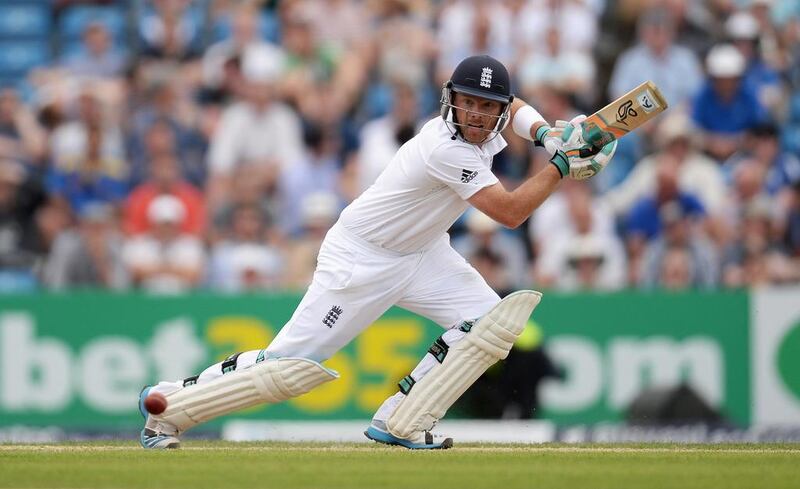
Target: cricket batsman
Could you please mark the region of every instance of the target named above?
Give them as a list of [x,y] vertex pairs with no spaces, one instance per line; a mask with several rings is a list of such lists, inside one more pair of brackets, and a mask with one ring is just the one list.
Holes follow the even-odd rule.
[[[266,349],[237,353],[190,378],[145,387],[140,396],[140,409],[146,420],[140,439],[144,449],[178,448],[180,434],[202,422],[262,403],[277,403],[305,393],[319,385],[337,378],[339,374],[319,364],[345,346],[394,304],[434,321],[445,329],[413,371],[399,382],[399,391],[383,402],[364,434],[376,442],[416,449],[450,448],[453,438],[431,433],[435,424],[466,389],[495,362],[505,358],[542,296],[538,291],[518,291],[501,300],[469,263],[450,247],[447,231],[470,204],[510,229],[519,226],[554,192],[564,177],[587,178],[601,170],[613,156],[617,142],[608,143],[600,152],[592,151],[572,135],[583,116],[551,127],[534,108],[511,95],[509,74],[503,64],[487,55],[464,58],[442,89],[441,116],[427,122],[417,135],[403,145],[373,185],[344,210],[322,244],[313,281],[293,315]],[[552,163],[512,191],[506,190],[491,170],[493,157],[507,145],[500,133],[510,122],[516,134],[548,150]],[[158,415],[147,413],[142,402],[152,391],[166,396],[167,409]]]

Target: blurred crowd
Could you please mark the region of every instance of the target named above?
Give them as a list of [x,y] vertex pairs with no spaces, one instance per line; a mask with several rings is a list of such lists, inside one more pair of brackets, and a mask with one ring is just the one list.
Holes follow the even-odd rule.
[[[303,289],[310,282],[321,240],[344,206],[372,183],[401,145],[438,112],[440,87],[462,57],[485,52],[503,61],[513,74],[514,91],[551,121],[593,111],[649,78],[661,88],[671,107],[664,115],[623,139],[608,169],[587,182],[567,181],[520,229],[508,230],[473,210],[451,229],[452,243],[499,292],[524,287],[567,290],[733,288],[800,282],[800,3],[793,0],[289,0],[278,1],[190,0],[58,1],[47,3],[53,29],[47,33],[52,59],[16,79],[4,79],[0,97],[0,291],[95,288],[173,293],[196,289],[226,291]],[[547,164],[545,153],[506,130],[509,146],[495,159],[494,171],[510,189]]]

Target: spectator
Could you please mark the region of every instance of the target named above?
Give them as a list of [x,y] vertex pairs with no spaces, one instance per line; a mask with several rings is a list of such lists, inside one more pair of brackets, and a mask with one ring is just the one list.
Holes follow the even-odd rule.
[[689,101],[702,86],[702,70],[696,55],[690,49],[674,44],[675,22],[671,14],[665,9],[657,8],[646,11],[639,19],[638,26],[639,43],[622,53],[614,67],[609,84],[609,95],[612,100],[617,98],[648,79],[654,81],[672,107],[677,107]]
[[[96,211],[111,205],[130,244],[155,236],[163,226],[151,226],[148,208],[163,195],[182,202],[180,234],[204,241],[224,258],[225,291],[307,286],[319,243],[342,203],[354,198],[377,179],[393,155],[437,105],[443,70],[459,52],[482,51],[509,60],[513,88],[550,122],[597,110],[602,89],[614,98],[647,78],[656,81],[670,102],[670,111],[620,141],[613,164],[588,182],[569,181],[530,218],[528,251],[510,267],[508,252],[491,244],[498,237],[518,241],[514,235],[496,229],[484,245],[463,219],[452,231],[454,242],[468,243],[474,265],[498,288],[525,286],[535,277],[539,285],[567,290],[614,290],[626,284],[683,288],[706,284],[694,245],[668,242],[665,206],[680,206],[681,222],[692,222],[689,242],[711,240],[722,264],[717,279],[728,288],[800,282],[800,221],[797,217],[800,170],[800,95],[782,87],[800,87],[800,10],[793,0],[636,1],[632,0],[294,0],[278,2],[227,0],[137,0],[129,10],[136,47],[94,19],[85,25],[82,38],[56,62],[15,81],[17,89],[0,89],[0,289],[36,287],[37,280],[103,284],[107,278],[84,241],[103,234],[116,235],[114,222]],[[508,189],[545,164],[546,154],[507,130],[508,147],[495,160],[493,170]],[[130,273],[125,255],[128,282],[183,291],[204,283],[202,262],[189,267],[199,280],[169,270],[166,280]],[[257,208],[260,239],[239,240],[240,208]],[[616,270],[628,268],[629,278],[607,271]],[[626,256],[615,256],[621,238]],[[698,54],[708,54],[703,73]],[[201,52],[204,41],[220,40]]]
[[182,178],[178,163],[173,155],[165,153],[154,157],[150,164],[149,179],[134,189],[126,201],[123,228],[127,235],[136,235],[146,233],[152,230],[148,212],[151,203],[161,195],[172,195],[181,201],[186,212],[186,216],[181,225],[181,232],[200,237],[205,229],[206,214],[203,194],[196,188]]
[[487,54],[499,60],[513,72],[515,57],[514,46],[511,42],[512,26],[511,13],[502,1],[492,0],[477,2],[469,0],[459,0],[444,7],[439,17],[440,25],[438,35],[440,50],[437,66],[437,79],[446,80],[460,61],[469,56],[480,54]]
[[102,23],[96,22],[87,25],[83,33],[83,44],[80,51],[69,56],[64,61],[64,66],[70,75],[78,77],[107,78],[116,78],[122,76],[127,64],[125,56],[119,51],[114,49],[113,42],[107,29]]
[[529,221],[528,230],[533,255],[536,259],[537,266],[544,264],[542,257],[551,255],[550,249],[555,242],[565,243],[575,238],[579,234],[574,218],[565,219],[565,216],[572,216],[573,210],[584,209],[587,205],[592,216],[588,219],[591,223],[591,233],[604,236],[612,236],[615,232],[615,226],[614,217],[607,205],[593,196],[591,188],[587,183],[573,180],[567,180],[562,184],[561,189],[538,208]]
[[232,27],[232,32],[229,38],[220,41],[210,46],[204,53],[202,63],[202,73],[203,85],[209,92],[209,96],[215,101],[222,101],[227,99],[236,89],[241,77],[240,64],[245,52],[250,49],[267,51],[273,53],[267,55],[282,57],[284,53],[279,47],[260,39],[260,17],[258,9],[251,5],[242,3],[231,13]]
[[6,158],[36,164],[40,164],[44,158],[47,150],[46,134],[31,111],[19,99],[18,93],[12,89],[2,89],[0,93],[0,158]]
[[781,243],[772,239],[773,208],[769,199],[760,199],[749,202],[746,206],[736,238],[724,251],[722,269],[723,286],[730,287],[755,286],[784,283],[796,277],[786,252]]
[[200,134],[191,130],[186,132],[164,119],[156,119],[146,128],[141,136],[132,136],[129,140],[131,159],[130,176],[130,182],[134,185],[140,184],[148,178],[150,161],[164,155],[178,158],[181,176],[193,185],[201,188],[205,186],[206,178],[205,160],[207,145],[205,139],[200,139]]
[[97,201],[103,202],[115,205],[121,204],[127,193],[127,185],[122,178],[109,174],[116,166],[114,162],[103,158],[103,143],[101,130],[97,127],[89,127],[83,135],[85,136],[85,152],[78,160],[69,160],[69,168],[53,168],[47,178],[47,189],[51,196],[67,205],[73,211],[80,213],[84,205]]
[[210,176],[208,184],[208,204],[215,209],[230,198],[231,177],[236,166],[251,166],[255,171],[253,176],[261,181],[265,187],[274,187],[280,171],[302,158],[302,131],[299,118],[291,109],[276,100],[274,84],[281,74],[283,61],[280,57],[270,55],[263,51],[247,50],[243,60],[243,72],[245,80],[242,99],[229,106],[224,110],[209,148],[208,161]]
[[352,50],[361,51],[368,47],[365,45],[371,37],[373,27],[370,23],[366,14],[367,10],[362,2],[351,0],[302,0],[302,8],[310,21],[320,42],[339,52]]
[[139,32],[143,53],[146,57],[181,61],[186,61],[196,56],[195,45],[201,33],[201,26],[196,23],[189,11],[191,7],[191,0],[151,0],[154,10],[145,12],[140,21]]
[[673,291],[691,289],[693,284],[695,271],[692,267],[692,262],[690,254],[685,248],[679,247],[673,247],[665,250],[663,257],[659,264],[657,285],[664,289]]
[[262,181],[256,177],[257,173],[252,168],[242,167],[236,170],[232,178],[232,188],[231,199],[224,205],[214,210],[210,215],[212,219],[208,238],[210,242],[214,243],[228,236],[231,230],[232,218],[234,209],[242,205],[253,205],[258,207],[265,219],[267,232],[271,235],[270,239],[280,240],[282,237],[276,224],[279,214],[275,197],[272,193],[265,189]]
[[227,238],[214,246],[211,257],[210,274],[210,285],[215,289],[227,292],[239,292],[258,289],[277,288],[283,267],[283,258],[275,247],[269,246],[266,241],[267,237],[265,230],[266,219],[260,208],[253,205],[241,205],[233,209],[231,231]]
[[[608,265],[606,254],[608,250],[603,249],[603,245],[591,236],[581,236],[569,244],[565,254],[566,265],[563,269],[563,275],[558,276],[557,287],[562,290],[575,291],[608,291],[620,289],[624,284],[625,277],[624,256],[624,249],[617,239],[613,253],[618,261],[615,265]],[[613,270],[614,275],[609,278],[609,270]]]
[[339,158],[338,143],[332,128],[311,125],[306,127],[304,157],[300,159],[284,170],[280,176],[278,192],[282,231],[289,236],[296,236],[302,232],[302,215],[301,207],[296,204],[303,201],[304,197],[319,192],[329,193],[335,195],[340,195],[340,177],[342,164]]
[[718,261],[716,253],[711,245],[698,230],[692,216],[678,199],[664,203],[659,209],[658,217],[664,231],[646,247],[644,251],[641,280],[641,285],[648,288],[659,286],[671,289],[680,289],[690,287],[710,289],[718,284]]
[[783,98],[781,79],[779,73],[765,62],[762,57],[760,47],[760,33],[761,27],[757,19],[747,11],[739,11],[731,16],[726,22],[726,31],[730,40],[745,58],[746,62],[746,67],[743,77],[743,83],[749,87],[757,96],[761,104],[775,113],[782,108],[778,106]]
[[[625,233],[625,244],[627,249],[629,262],[629,283],[639,283],[642,261],[648,243],[658,239],[663,231],[665,224],[661,217],[666,216],[684,223],[689,217],[701,220],[705,215],[705,210],[699,200],[695,195],[681,190],[678,184],[679,162],[665,154],[659,159],[656,170],[656,184],[654,194],[644,196],[635,203],[627,217]],[[679,211],[661,212],[665,208],[672,208],[677,207]]]
[[106,203],[86,204],[79,213],[77,229],[71,229],[62,233],[57,237],[47,261],[44,273],[44,283],[50,288],[56,290],[93,287],[122,290],[128,286],[129,278],[122,260],[122,238],[115,227],[114,209]]
[[341,209],[336,195],[323,192],[316,192],[303,197],[300,202],[303,233],[289,242],[284,251],[286,268],[282,283],[286,287],[296,290],[304,290],[311,282],[316,266],[317,258],[321,245],[326,233],[337,220]]
[[518,76],[522,90],[527,94],[533,94],[534,99],[538,100],[543,98],[539,93],[544,86],[558,86],[562,90],[589,102],[593,101],[596,95],[595,70],[594,62],[587,52],[566,50],[561,44],[560,29],[554,25],[547,28],[543,51],[532,51],[520,61],[518,69]]
[[299,6],[294,8],[289,7],[285,15],[282,34],[282,45],[287,55],[286,62],[287,71],[281,83],[282,94],[291,105],[295,107],[304,119],[327,125],[337,123],[351,108],[360,95],[365,79],[365,69],[363,61],[356,53],[335,50],[333,46],[322,43],[319,39],[309,12]]
[[178,154],[181,166],[181,171],[187,179],[196,185],[203,185],[205,178],[205,163],[204,159],[208,144],[197,123],[201,115],[189,99],[188,88],[184,82],[164,79],[152,79],[146,88],[145,99],[138,103],[129,118],[128,145],[131,158],[130,179],[135,184],[140,183],[146,176],[147,161],[161,153]]
[[598,2],[579,0],[534,0],[526,3],[515,19],[513,30],[516,42],[524,46],[528,51],[535,51],[546,45],[545,38],[549,26],[560,25],[564,26],[569,25],[569,29],[560,29],[561,38],[559,44],[567,50],[585,53],[589,53],[594,49],[598,34],[598,23],[599,11],[589,4]]
[[359,136],[360,143],[358,153],[350,168],[356,183],[352,198],[356,197],[373,184],[380,174],[384,170],[400,147],[414,135],[420,120],[418,97],[412,86],[408,83],[398,82],[393,84],[392,111],[387,115],[369,122],[362,127]]
[[128,176],[122,131],[119,125],[104,113],[101,101],[94,93],[87,89],[77,99],[77,118],[63,124],[56,128],[51,136],[50,152],[53,160],[54,169],[68,173],[76,171],[85,166],[89,159],[97,172],[109,178],[122,181]]
[[544,246],[536,261],[536,283],[545,288],[553,287],[571,291],[588,289],[603,290],[614,290],[624,287],[626,278],[626,264],[624,248],[621,241],[611,229],[599,225],[594,220],[597,213],[595,209],[596,202],[585,187],[579,191],[573,191],[567,194],[565,220],[572,231],[545,238],[549,242]]
[[706,66],[709,77],[705,85],[695,98],[691,116],[703,132],[706,153],[718,161],[722,161],[733,154],[738,148],[739,141],[744,132],[765,121],[766,112],[751,88],[742,82],[742,77],[745,71],[746,60],[736,48],[726,43],[712,48],[706,59]]
[[703,207],[710,216],[717,217],[723,213],[727,190],[722,172],[716,163],[697,150],[699,142],[688,116],[679,109],[661,119],[656,131],[655,136],[658,152],[645,158],[636,164],[632,171],[620,185],[609,192],[603,198],[617,216],[624,216],[629,214],[636,202],[656,192],[658,168],[662,159],[669,159],[675,161],[679,189],[698,198]]
[[738,227],[739,223],[745,214],[745,209],[752,203],[757,201],[774,202],[766,191],[765,184],[766,171],[755,159],[743,159],[738,164],[731,178],[731,185],[728,192],[725,208],[727,221],[733,228]]
[[147,291],[159,293],[177,293],[187,291],[197,286],[203,278],[205,256],[201,241],[197,238],[179,231],[187,213],[180,200],[172,195],[161,195],[150,203],[147,211],[152,231],[128,239],[123,246],[123,260],[134,284]]
[[[413,2],[405,0],[384,0],[373,2],[377,27],[374,31],[374,44],[373,63],[379,81],[388,81],[402,79],[413,87],[416,93],[423,95],[428,88],[430,65],[435,61],[437,53],[437,44],[431,26],[431,19],[426,8],[427,2]],[[441,37],[446,26],[440,25],[439,30]],[[462,39],[467,31],[458,33],[458,39]]]
[[27,177],[23,168],[16,162],[9,160],[0,160],[0,290],[32,288],[35,283],[35,274],[36,268],[45,249],[45,245],[37,217],[44,205],[46,197],[43,190],[32,180]]
[[705,209],[699,199],[693,194],[682,190],[678,183],[680,162],[667,156],[662,156],[657,163],[656,172],[655,193],[644,195],[634,203],[628,216],[627,225],[627,234],[631,236],[642,235],[647,241],[658,237],[662,230],[661,214],[660,208],[666,204],[675,202],[681,209],[683,213],[695,217],[705,217]]
[[758,165],[764,174],[764,190],[773,197],[784,191],[788,191],[795,182],[800,181],[800,160],[797,156],[781,149],[777,125],[770,123],[766,123],[754,127],[748,130],[744,138],[741,149],[725,162],[723,169],[731,182],[739,167],[747,161],[751,161]]
[[486,280],[495,291],[507,291],[519,289],[529,282],[528,271],[525,247],[522,242],[516,235],[503,232],[498,223],[476,209],[471,209],[466,219],[467,234],[455,239],[453,243],[453,248],[480,271],[487,267],[492,270]]

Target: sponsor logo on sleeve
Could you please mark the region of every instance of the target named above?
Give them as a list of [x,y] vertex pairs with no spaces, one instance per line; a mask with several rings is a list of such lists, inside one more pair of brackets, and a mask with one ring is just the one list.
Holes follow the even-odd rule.
[[477,170],[473,171],[468,170],[463,168],[461,176],[461,182],[464,183],[468,183],[474,179],[477,176],[478,172]]

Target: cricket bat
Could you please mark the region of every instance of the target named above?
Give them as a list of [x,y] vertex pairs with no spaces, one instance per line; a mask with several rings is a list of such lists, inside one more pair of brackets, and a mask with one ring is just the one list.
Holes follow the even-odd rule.
[[668,104],[656,85],[651,81],[646,81],[593,114],[581,123],[584,141],[593,147],[596,151],[582,150],[580,157],[589,157],[595,154],[607,144],[614,140],[619,139],[665,110]]

